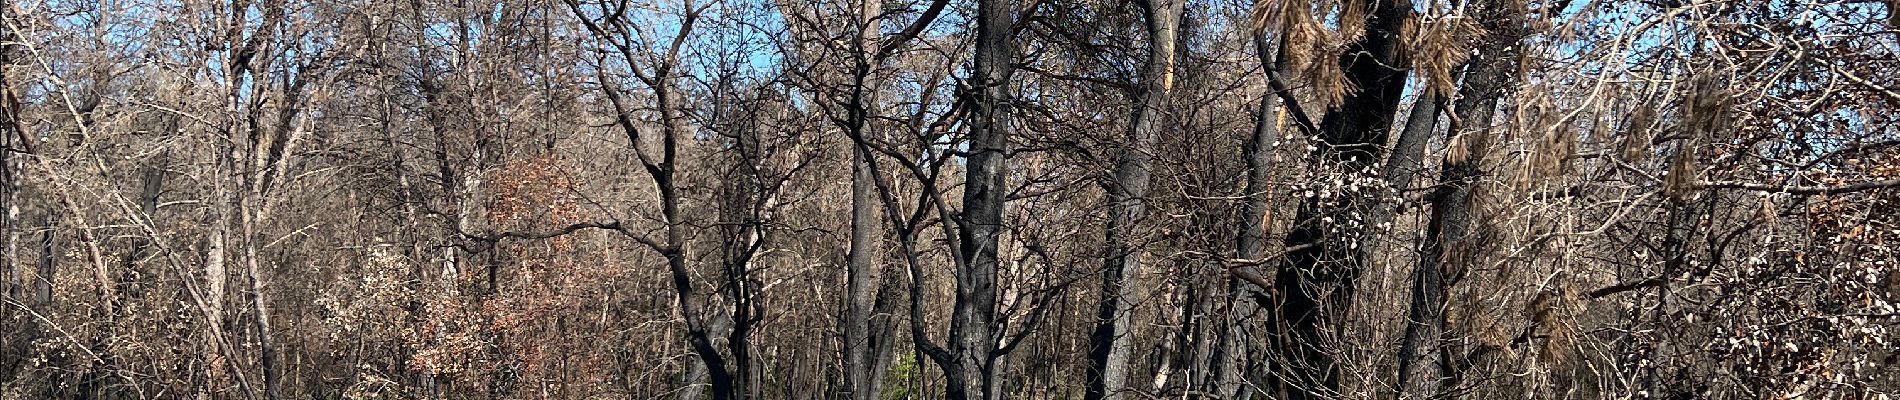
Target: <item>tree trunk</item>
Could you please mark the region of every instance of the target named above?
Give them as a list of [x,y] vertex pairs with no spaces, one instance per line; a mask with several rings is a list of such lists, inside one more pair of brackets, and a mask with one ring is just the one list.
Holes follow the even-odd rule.
[[844,347],[846,370],[845,381],[849,399],[877,399],[879,381],[873,378],[877,373],[872,322],[873,314],[879,298],[874,260],[878,225],[875,210],[876,203],[872,177],[864,159],[870,157],[866,150],[853,146],[851,218],[851,234],[847,268],[847,305],[844,330]]
[[870,395],[862,398],[871,399],[882,399],[883,387],[894,359],[897,337],[897,319],[896,315],[901,295],[898,274],[880,270],[880,282],[870,318],[869,346],[872,352],[869,382]]
[[1441,169],[1439,183],[1430,198],[1432,207],[1423,243],[1426,248],[1413,273],[1412,294],[1400,356],[1398,383],[1401,398],[1435,398],[1443,393],[1445,382],[1454,375],[1443,348],[1446,319],[1445,310],[1450,284],[1446,276],[1469,266],[1478,254],[1482,239],[1473,202],[1479,180],[1485,174],[1481,162],[1490,142],[1489,126],[1499,98],[1516,78],[1518,43],[1523,36],[1522,9],[1497,0],[1485,0],[1476,2],[1486,34],[1479,44],[1477,56],[1469,63],[1454,114],[1463,125],[1453,128],[1448,146],[1462,146],[1457,149],[1448,148]]
[[[1279,140],[1277,121],[1281,99],[1275,89],[1260,100],[1255,109],[1255,126],[1251,134],[1243,143],[1243,157],[1247,166],[1246,195],[1238,225],[1235,258],[1249,260],[1264,257],[1267,229],[1267,215],[1271,206],[1273,143]],[[1263,375],[1261,360],[1251,347],[1261,339],[1260,326],[1250,322],[1260,321],[1261,306],[1269,304],[1268,293],[1258,286],[1231,277],[1228,281],[1232,297],[1228,300],[1230,313],[1227,318],[1216,358],[1217,372],[1215,383],[1217,395],[1235,399],[1249,399],[1256,391],[1246,381]],[[1275,55],[1265,36],[1259,36],[1255,39],[1256,49],[1262,68],[1277,72],[1285,62]],[[1236,273],[1259,276],[1260,272],[1255,266],[1240,266]]]
[[[870,400],[879,398],[882,385],[882,371],[890,350],[889,340],[879,337],[890,333],[894,326],[880,329],[872,323],[880,305],[890,306],[882,291],[883,281],[876,266],[880,225],[876,210],[878,203],[873,175],[868,162],[873,155],[865,147],[853,145],[852,149],[851,227],[847,265],[846,312],[843,329],[846,399]],[[867,133],[871,103],[867,76],[874,67],[880,32],[877,25],[883,4],[881,0],[862,0],[857,16],[858,48],[853,69],[846,123],[851,137],[864,138]]]
[[248,213],[243,222],[243,228],[245,235],[243,246],[245,261],[252,292],[252,304],[258,337],[259,363],[258,367],[261,371],[266,399],[275,400],[282,398],[280,391],[280,375],[281,369],[278,363],[278,353],[270,321],[272,313],[268,291],[269,278],[260,266],[255,228],[256,222]]
[[[1393,148],[1392,153],[1381,173],[1394,191],[1400,195],[1411,189],[1412,182],[1424,167],[1422,160],[1428,143],[1436,127],[1437,116],[1440,110],[1439,102],[1443,100],[1434,89],[1425,86],[1413,105],[1401,134]],[[1383,219],[1372,221],[1376,223],[1389,222],[1392,213],[1382,213]],[[1391,210],[1389,207],[1380,210]]]
[[1015,8],[1013,0],[979,0],[977,7],[975,57],[971,79],[976,100],[971,115],[962,212],[958,224],[959,253],[964,261],[955,273],[956,285],[948,347],[951,359],[943,367],[946,377],[946,398],[954,400],[999,398],[1000,387],[994,378],[997,340],[994,330],[999,235],[1002,231],[1004,204],[1008,196],[1006,182],[1012,111],[1008,80],[1012,68],[1013,46],[1011,38],[1012,18]]
[[[739,391],[734,387],[738,384],[724,357],[713,344],[711,330],[704,322],[695,298],[690,272],[686,263],[685,245],[687,239],[680,211],[680,193],[674,181],[677,153],[680,118],[675,107],[671,84],[671,71],[663,68],[657,74],[662,81],[655,89],[662,120],[662,159],[658,164],[646,166],[661,196],[663,222],[665,226],[665,242],[659,253],[666,258],[680,313],[686,324],[689,343],[706,367],[713,400],[732,400]],[[635,136],[629,140],[638,141],[639,137]]]
[[[233,188],[229,178],[236,173],[236,149],[228,147],[217,149],[209,211],[211,222],[205,246],[202,270],[205,287],[199,294],[199,306],[203,311],[205,321],[204,348],[209,350],[206,363],[225,367],[211,370],[202,388],[202,395],[217,397],[234,382],[245,390],[249,390],[234,360],[236,350],[227,346],[225,304],[229,281],[228,248],[232,235],[233,215],[236,211],[235,195],[237,188]],[[224,139],[230,144],[239,139],[234,126],[226,126]],[[228,124],[237,125],[236,112],[228,110],[234,115]]]
[[61,251],[57,234],[60,229],[60,219],[58,214],[54,211],[49,210],[43,218],[43,224],[40,241],[40,257],[33,282],[33,295],[30,304],[34,311],[44,313],[49,312],[53,302],[54,292],[53,282],[56,278],[59,255]]
[[[1315,196],[1303,199],[1285,244],[1299,250],[1288,253],[1289,265],[1275,274],[1275,311],[1268,319],[1276,351],[1270,387],[1287,399],[1327,398],[1336,394],[1340,377],[1332,344],[1344,330],[1341,318],[1352,300],[1355,283],[1361,269],[1354,250],[1364,230],[1347,224],[1321,224],[1321,217],[1347,216],[1359,202],[1350,197],[1328,201]],[[1401,28],[1414,10],[1408,0],[1383,0],[1363,3],[1367,16],[1364,37],[1346,48],[1340,61],[1353,90],[1322,121],[1317,135],[1326,145],[1319,149],[1316,157],[1339,168],[1342,173],[1361,177],[1379,160],[1408,76],[1399,57]]]
[[[0,251],[0,280],[0,293],[6,299],[24,299],[26,294],[25,275],[19,265],[21,233],[19,197],[20,181],[19,176],[21,163],[14,151],[0,151],[0,214]],[[23,147],[29,138],[25,131],[19,104],[14,93],[15,80],[11,73],[14,60],[11,46],[0,46],[0,148],[11,149]],[[0,320],[7,321],[6,329],[0,331],[6,338],[0,340],[0,358],[8,360],[0,363],[0,382],[11,382],[17,372],[25,363],[30,346],[28,323],[14,323],[27,317],[12,306],[0,311]],[[0,43],[11,43],[15,41],[14,27],[0,25]]]
[[1185,6],[1185,0],[1158,0],[1151,2],[1147,17],[1149,41],[1147,64],[1135,102],[1135,108],[1108,191],[1111,211],[1106,232],[1102,291],[1097,314],[1097,325],[1091,337],[1091,364],[1088,370],[1089,383],[1085,399],[1122,399],[1129,389],[1127,379],[1133,336],[1131,330],[1135,300],[1125,280],[1140,270],[1142,248],[1130,240],[1130,236],[1139,237],[1140,225],[1145,216],[1150,176],[1150,160],[1173,83],[1179,26]]

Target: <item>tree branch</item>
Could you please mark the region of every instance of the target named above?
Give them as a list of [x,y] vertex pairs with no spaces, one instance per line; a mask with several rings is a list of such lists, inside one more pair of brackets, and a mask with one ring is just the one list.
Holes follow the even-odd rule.
[[1699,189],[1734,189],[1802,195],[1824,195],[1839,194],[1900,187],[1900,179],[1891,179],[1834,186],[1816,186],[1776,185],[1748,182],[1723,181],[1715,182],[1702,182],[1694,186]]
[[666,253],[671,248],[652,239],[633,232],[626,228],[617,220],[607,222],[583,222],[571,224],[560,228],[544,231],[510,231],[481,233],[457,232],[465,238],[492,245],[504,240],[536,240],[553,238],[567,235],[586,230],[598,229],[613,231],[662,253]]

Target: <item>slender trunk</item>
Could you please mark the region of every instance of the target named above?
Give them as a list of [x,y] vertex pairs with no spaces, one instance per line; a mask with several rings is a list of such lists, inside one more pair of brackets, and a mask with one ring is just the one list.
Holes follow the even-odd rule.
[[266,398],[273,400],[282,398],[279,387],[281,369],[279,365],[278,352],[271,324],[272,309],[268,292],[269,278],[260,266],[254,217],[246,213],[242,223],[245,236],[243,241],[245,264],[249,276],[254,321],[258,336],[259,362],[258,368],[261,370]]
[[1522,8],[1502,1],[1489,0],[1476,3],[1487,32],[1466,72],[1454,113],[1462,125],[1454,128],[1448,146],[1459,146],[1447,150],[1441,169],[1439,183],[1430,198],[1432,209],[1423,241],[1426,248],[1413,273],[1412,297],[1400,358],[1399,382],[1400,398],[1433,398],[1442,394],[1446,383],[1454,374],[1442,344],[1447,329],[1445,309],[1451,283],[1448,278],[1469,265],[1479,253],[1483,235],[1473,203],[1484,171],[1481,164],[1491,140],[1489,128],[1498,100],[1516,77],[1518,43],[1525,33],[1521,21]]
[[[888,344],[879,350],[880,339],[877,335],[890,329],[879,330],[873,326],[874,311],[884,297],[874,285],[881,285],[880,273],[873,264],[877,258],[879,223],[876,214],[875,179],[867,163],[872,154],[861,146],[852,146],[851,231],[847,268],[847,307],[843,330],[844,340],[846,398],[864,400],[879,399],[882,383],[882,354],[888,353]],[[857,17],[858,43],[850,100],[847,105],[848,127],[851,137],[863,138],[868,130],[868,115],[871,110],[868,76],[874,65],[879,37],[877,22],[882,9],[882,0],[862,0]]]
[[[1352,301],[1355,283],[1361,269],[1353,250],[1360,242],[1364,230],[1351,225],[1322,223],[1320,218],[1346,215],[1359,202],[1350,197],[1327,201],[1316,196],[1303,199],[1286,242],[1287,247],[1300,249],[1287,254],[1290,264],[1275,274],[1275,311],[1269,318],[1277,353],[1270,359],[1275,365],[1271,387],[1287,399],[1327,398],[1337,393],[1340,377],[1333,345],[1343,331],[1342,317]],[[1318,137],[1325,143],[1315,156],[1338,168],[1340,174],[1362,175],[1381,158],[1382,150],[1402,96],[1407,74],[1399,57],[1401,28],[1414,10],[1409,0],[1383,0],[1365,3],[1367,15],[1364,37],[1346,48],[1340,60],[1351,88],[1357,88],[1322,120]]]
[[[19,245],[21,237],[19,218],[20,161],[13,150],[0,151],[0,203],[0,213],[0,249],[0,292],[5,299],[16,300],[25,297],[25,275],[19,268]],[[14,59],[11,45],[0,45],[0,149],[12,149],[23,147],[29,139],[26,134],[14,88],[15,82],[11,72]],[[15,327],[27,324],[9,324],[8,329],[0,332],[11,337],[0,339],[0,358],[8,359],[0,373],[0,381],[11,381],[16,371],[28,358],[25,353],[30,342],[14,335]],[[5,24],[0,29],[0,43],[13,43],[16,36],[12,24]],[[7,321],[15,321],[16,310],[8,306],[5,311],[0,311],[0,317]]]
[[[660,81],[654,87],[658,110],[661,117],[661,160],[656,164],[645,165],[656,186],[661,202],[664,227],[664,242],[658,250],[667,262],[670,277],[676,293],[676,301],[687,329],[688,342],[706,367],[713,400],[732,400],[740,390],[726,359],[712,343],[713,330],[704,322],[700,308],[696,301],[690,271],[686,262],[686,226],[680,210],[681,194],[676,182],[678,142],[683,129],[672,82],[674,78],[671,69],[662,67],[655,72]],[[629,129],[630,140],[637,143],[640,139],[634,131]],[[734,328],[741,322],[733,321]]]
[[874,188],[865,158],[870,157],[867,151],[854,146],[850,251],[847,269],[847,306],[844,331],[847,397],[853,399],[875,399],[879,395],[875,355],[872,318],[880,296],[873,285],[877,274],[872,264],[874,260],[878,225],[875,210]]
[[[1267,215],[1271,206],[1273,143],[1279,140],[1278,113],[1281,99],[1278,93],[1264,94],[1254,112],[1255,126],[1251,134],[1243,144],[1243,154],[1247,167],[1246,193],[1241,216],[1237,223],[1239,232],[1234,256],[1239,259],[1255,259],[1265,256],[1263,249],[1267,241]],[[1237,279],[1230,279],[1229,315],[1226,320],[1216,358],[1217,375],[1214,380],[1218,396],[1235,399],[1249,399],[1256,391],[1244,382],[1263,376],[1262,363],[1251,345],[1261,339],[1260,326],[1250,322],[1257,321],[1268,296],[1264,289]],[[1284,62],[1274,54],[1265,36],[1256,37],[1256,50],[1263,68],[1277,71]],[[1260,276],[1259,269],[1253,266],[1241,266],[1238,273]]]
[[[0,213],[0,247],[0,288],[0,295],[5,295],[4,299],[18,301],[26,296],[25,275],[19,266],[21,233],[19,197],[19,178],[20,164],[14,151],[0,151],[0,203]],[[33,334],[29,323],[12,323],[24,320],[26,316],[13,307],[5,307],[0,313],[0,320],[8,321],[8,325],[0,334],[8,337],[0,338],[0,359],[6,359],[0,365],[0,382],[11,382],[16,374],[29,358],[30,341],[26,336]],[[11,149],[19,145],[15,139],[23,138],[17,103],[14,98],[12,77],[5,73],[10,70],[11,50],[0,46],[0,148]],[[13,36],[11,27],[0,27],[0,43],[9,42]]]
[[[236,356],[235,351],[227,346],[225,320],[225,300],[229,280],[227,260],[228,245],[231,235],[232,216],[234,212],[233,191],[228,177],[235,173],[235,150],[229,147],[216,150],[217,156],[208,209],[212,223],[208,228],[201,274],[205,284],[199,306],[203,309],[205,324],[203,347],[208,350],[206,363],[225,366],[213,371],[203,384],[201,396],[219,397],[229,384],[227,380],[244,383],[244,378],[231,358]],[[235,126],[226,127],[225,136],[226,141],[236,140]],[[230,124],[235,125],[235,110],[229,110],[234,117]],[[222,372],[231,376],[219,376]]]
[[[1422,385],[1435,385],[1438,380],[1443,378],[1440,347],[1437,340],[1443,329],[1443,276],[1435,269],[1420,265],[1413,271],[1411,292],[1412,296],[1398,360],[1398,385],[1401,395],[1405,393],[1421,394],[1436,392]],[[1416,100],[1403,131],[1383,172],[1389,186],[1401,196],[1409,190],[1418,173],[1423,169],[1422,160],[1426,145],[1435,129],[1440,99],[1435,90],[1428,88]],[[1389,223],[1399,210],[1383,206],[1375,211],[1372,224],[1382,227]],[[1361,260],[1370,260],[1372,249],[1368,248],[1361,255]]]
[[999,243],[1008,188],[1006,184],[1012,108],[1008,84],[1014,52],[1011,38],[1012,18],[1015,8],[1014,0],[979,0],[977,7],[975,55],[972,76],[976,100],[971,115],[962,212],[958,226],[958,252],[964,261],[955,274],[955,295],[948,346],[951,360],[942,367],[946,375],[946,398],[954,400],[999,398],[1000,385],[995,379],[997,337],[994,331]]
[[1091,363],[1088,373],[1087,399],[1123,399],[1129,389],[1127,377],[1132,350],[1133,335],[1131,331],[1135,297],[1125,279],[1139,273],[1142,248],[1129,239],[1140,236],[1140,224],[1146,213],[1146,198],[1151,177],[1150,160],[1164,115],[1168,96],[1173,86],[1177,38],[1185,5],[1185,0],[1158,0],[1151,3],[1147,17],[1149,41],[1147,64],[1135,102],[1135,108],[1111,183],[1107,186],[1111,211],[1106,232],[1102,291],[1097,314],[1097,325],[1091,337]]

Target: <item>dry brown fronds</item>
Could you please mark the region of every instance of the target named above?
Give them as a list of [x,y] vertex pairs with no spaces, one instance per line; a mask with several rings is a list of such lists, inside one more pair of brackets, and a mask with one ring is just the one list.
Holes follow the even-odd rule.
[[1368,15],[1367,11],[1369,6],[1363,3],[1367,0],[1343,0],[1336,3],[1331,3],[1338,15],[1338,24],[1340,28],[1336,33],[1336,41],[1342,43],[1349,43],[1361,39],[1365,34],[1364,28]]
[[1471,137],[1474,133],[1467,130],[1456,133],[1451,137],[1446,146],[1445,163],[1454,165],[1463,164],[1470,162],[1471,152],[1470,145]]
[[1577,145],[1576,130],[1566,124],[1549,129],[1539,145],[1539,162],[1537,170],[1547,176],[1555,177],[1559,176],[1567,170],[1569,158],[1575,154]]
[[1690,191],[1694,189],[1695,161],[1695,147],[1691,139],[1681,144],[1671,160],[1667,175],[1664,179],[1664,192],[1670,199],[1685,200]]
[[1527,309],[1530,318],[1545,335],[1545,339],[1540,345],[1538,355],[1540,360],[1549,365],[1559,365],[1569,360],[1577,339],[1575,329],[1576,319],[1582,300],[1578,292],[1561,278],[1554,282],[1556,286],[1539,293]]
[[1651,133],[1651,126],[1655,118],[1656,112],[1655,108],[1643,103],[1634,104],[1633,113],[1628,124],[1627,131],[1620,145],[1622,158],[1630,162],[1640,162],[1649,154],[1652,140]]
[[1408,20],[1403,33],[1409,60],[1420,77],[1440,93],[1450,93],[1455,91],[1454,70],[1468,59],[1472,48],[1470,38],[1481,37],[1484,29],[1473,20],[1461,14],[1423,16]]
[[[1346,46],[1364,37],[1364,21],[1368,16],[1365,0],[1335,0],[1315,2],[1263,1],[1255,2],[1248,16],[1248,22],[1254,31],[1263,34],[1275,35],[1284,49],[1280,53],[1289,79],[1298,82],[1295,86],[1302,87],[1318,102],[1316,109],[1332,109],[1354,88],[1347,80],[1339,59]],[[1336,19],[1338,24],[1330,24],[1323,21]]]
[[1548,96],[1535,96],[1533,101],[1536,105],[1533,112],[1529,112],[1534,122],[1526,126],[1531,129],[1537,129],[1541,131],[1530,144],[1531,151],[1525,161],[1525,177],[1522,188],[1528,189],[1535,185],[1560,179],[1567,168],[1569,158],[1576,153],[1577,130],[1574,124],[1565,118],[1566,110],[1550,103]]
[[1715,73],[1699,73],[1691,79],[1690,86],[1682,101],[1684,133],[1692,137],[1707,137],[1726,129],[1728,110],[1733,103],[1732,93]]

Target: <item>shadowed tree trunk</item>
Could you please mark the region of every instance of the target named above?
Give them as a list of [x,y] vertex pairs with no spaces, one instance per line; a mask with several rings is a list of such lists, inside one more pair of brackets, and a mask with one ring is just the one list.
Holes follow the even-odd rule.
[[[21,226],[20,221],[20,157],[13,148],[30,148],[28,141],[32,139],[25,131],[25,122],[21,120],[21,106],[15,94],[16,79],[12,71],[15,58],[12,45],[0,45],[0,150],[0,178],[0,229],[0,280],[0,294],[7,300],[25,299],[26,284],[20,261]],[[13,307],[0,307],[0,321],[6,321],[6,326],[0,333],[6,337],[0,340],[0,382],[11,382],[26,364],[30,348],[28,316]],[[0,24],[0,43],[13,43],[17,38],[12,24]]]
[[1126,278],[1139,272],[1143,249],[1130,239],[1140,240],[1151,175],[1150,159],[1161,128],[1165,122],[1168,97],[1173,87],[1177,52],[1177,39],[1186,0],[1159,0],[1147,3],[1148,54],[1140,88],[1135,94],[1134,111],[1122,145],[1111,181],[1107,184],[1110,206],[1110,217],[1107,225],[1101,299],[1098,305],[1096,326],[1091,336],[1089,383],[1085,399],[1122,399],[1129,389],[1127,378],[1132,349],[1133,307],[1136,299],[1126,283]]
[[1011,130],[1012,107],[1009,86],[1013,57],[1012,22],[1015,5],[1014,0],[979,0],[977,7],[974,63],[969,80],[975,101],[969,122],[969,136],[961,216],[957,216],[958,253],[963,261],[955,273],[956,286],[947,347],[949,359],[938,361],[945,373],[947,400],[1000,398],[1000,382],[996,382],[997,336],[994,330],[999,237],[1003,230],[1004,204],[1008,196],[1006,182]]
[[877,76],[887,58],[907,42],[916,38],[948,6],[948,0],[934,0],[903,30],[888,38],[883,36],[879,25],[884,17],[884,2],[877,0],[861,0],[853,18],[851,60],[841,82],[827,82],[831,86],[845,85],[844,120],[835,120],[851,140],[851,228],[847,268],[846,312],[842,328],[847,399],[879,399],[895,345],[898,278],[877,266],[882,226],[877,213],[881,204],[872,151],[867,145],[867,140],[882,140],[885,136],[873,133],[871,125],[879,106],[876,96],[883,88],[883,80]]
[[878,243],[878,218],[875,214],[877,203],[873,178],[865,159],[871,156],[866,150],[853,145],[851,205],[851,233],[847,269],[847,307],[844,324],[845,357],[848,397],[854,399],[876,399],[881,383],[878,379],[877,355],[886,351],[875,346],[880,341],[879,334],[887,335],[890,329],[879,328],[889,323],[872,326],[877,306],[885,295],[883,286],[874,265]]
[[[1218,395],[1234,399],[1250,399],[1257,390],[1246,385],[1247,381],[1262,377],[1264,361],[1256,351],[1262,332],[1262,306],[1270,304],[1269,295],[1264,287],[1244,281],[1239,275],[1265,280],[1258,268],[1252,265],[1235,266],[1235,276],[1227,280],[1230,291],[1229,312],[1217,351],[1215,384]],[[1280,128],[1277,124],[1282,100],[1279,85],[1270,83],[1270,92],[1264,94],[1254,109],[1254,126],[1250,134],[1242,143],[1242,155],[1247,167],[1245,197],[1237,227],[1235,259],[1254,260],[1267,256],[1265,252],[1273,175],[1273,144],[1279,140]],[[1263,33],[1253,39],[1258,60],[1271,83],[1284,62],[1274,51],[1269,39]]]
[[[1350,195],[1331,201],[1316,196],[1303,199],[1299,207],[1294,228],[1287,237],[1289,265],[1275,274],[1275,309],[1269,318],[1274,349],[1271,389],[1285,399],[1327,398],[1336,394],[1340,379],[1333,341],[1342,330],[1340,319],[1353,299],[1354,286],[1361,269],[1354,248],[1364,232],[1359,226],[1323,224],[1320,218],[1347,215],[1358,203]],[[1318,138],[1323,144],[1315,156],[1357,181],[1379,161],[1408,76],[1400,58],[1400,32],[1414,10],[1409,0],[1385,0],[1360,3],[1367,15],[1363,37],[1346,48],[1340,61],[1352,89],[1337,107],[1326,114],[1319,127]]]
[[[847,302],[843,333],[847,398],[857,400],[878,399],[882,385],[882,371],[890,350],[888,336],[894,333],[894,326],[889,318],[874,326],[878,306],[892,304],[885,300],[889,288],[882,285],[881,274],[876,265],[880,226],[876,210],[878,203],[873,175],[868,162],[872,154],[861,146],[853,145],[851,162],[850,237],[847,265]],[[847,113],[846,129],[851,138],[863,138],[868,128],[868,115],[873,107],[868,88],[867,76],[875,67],[879,36],[878,23],[883,3],[879,0],[862,0],[856,19],[858,48],[854,55],[853,79]]]
[[1478,43],[1476,55],[1468,65],[1455,110],[1460,125],[1453,127],[1437,185],[1428,198],[1432,206],[1423,241],[1425,250],[1414,270],[1410,305],[1399,360],[1398,387],[1402,398],[1434,398],[1442,395],[1447,380],[1455,376],[1444,349],[1446,326],[1445,308],[1452,277],[1471,266],[1484,239],[1474,204],[1481,178],[1485,173],[1481,164],[1491,140],[1490,125],[1500,98],[1515,81],[1520,50],[1518,44],[1525,34],[1523,9],[1513,1],[1481,0],[1474,3],[1486,32]]

